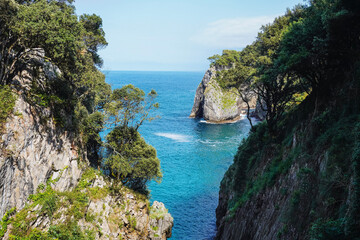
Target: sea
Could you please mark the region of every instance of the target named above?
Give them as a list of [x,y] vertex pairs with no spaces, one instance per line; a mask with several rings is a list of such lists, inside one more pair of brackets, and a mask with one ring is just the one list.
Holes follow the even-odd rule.
[[215,212],[218,202],[218,195],[220,183],[224,174],[233,161],[233,158],[242,139],[246,137],[250,128],[248,121],[244,119],[234,123],[220,125],[207,123],[202,119],[192,119],[188,117],[193,106],[196,89],[202,79],[204,72],[161,72],[139,71],[107,71],[105,72],[107,82],[115,89],[130,84],[142,89],[147,93],[154,88],[158,94],[157,101],[160,105],[156,113],[161,117],[153,121],[144,123],[139,130],[145,141],[156,148],[158,157],[160,159],[163,176],[161,183],[149,182],[151,201],[162,201],[175,220],[171,239],[176,240],[194,240],[213,239],[216,233],[216,217]]

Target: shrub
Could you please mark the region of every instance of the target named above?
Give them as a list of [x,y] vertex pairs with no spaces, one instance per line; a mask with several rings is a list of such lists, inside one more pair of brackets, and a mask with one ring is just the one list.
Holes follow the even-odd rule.
[[16,97],[14,93],[11,90],[9,86],[0,86],[0,98],[2,102],[1,101],[0,108],[0,132],[2,127],[2,126],[8,117],[12,112],[15,105]]

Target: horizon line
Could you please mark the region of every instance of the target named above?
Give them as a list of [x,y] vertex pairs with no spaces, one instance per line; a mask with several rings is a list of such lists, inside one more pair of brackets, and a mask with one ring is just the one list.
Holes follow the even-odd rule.
[[98,69],[102,72],[110,72],[108,71],[117,72],[206,72],[206,70],[116,70],[110,69],[112,70]]

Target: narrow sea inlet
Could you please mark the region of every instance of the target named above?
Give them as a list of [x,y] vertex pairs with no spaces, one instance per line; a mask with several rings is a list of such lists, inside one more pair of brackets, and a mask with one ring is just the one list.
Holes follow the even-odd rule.
[[188,118],[193,104],[196,89],[203,76],[204,72],[144,72],[122,71],[110,71],[105,73],[107,82],[115,89],[131,83],[147,92],[154,88],[158,94],[157,101],[161,105],[157,112],[161,118],[144,124],[140,127],[140,132],[147,142],[156,148],[158,156],[161,161],[163,176],[161,184],[154,182],[150,183],[151,199],[163,202],[174,218],[174,223],[172,239],[178,240],[183,239],[191,240],[212,239],[216,232],[215,217],[215,211],[218,201],[218,194],[220,182],[226,170],[232,162],[237,149],[241,141],[248,133],[250,126],[247,120],[242,120],[236,123],[220,125],[208,124],[201,120]]

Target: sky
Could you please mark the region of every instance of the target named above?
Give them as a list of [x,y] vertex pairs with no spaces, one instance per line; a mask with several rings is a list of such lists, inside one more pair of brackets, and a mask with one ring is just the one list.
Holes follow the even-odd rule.
[[76,11],[78,15],[86,13],[100,15],[103,20],[103,26],[108,43],[107,47],[99,52],[104,60],[103,70],[158,71],[205,71],[209,65],[208,57],[221,53],[223,49],[229,49],[240,50],[255,40],[257,33],[262,25],[270,23],[277,16],[283,15],[287,8],[291,8],[300,3],[304,3],[305,0],[164,0],[75,0]]

